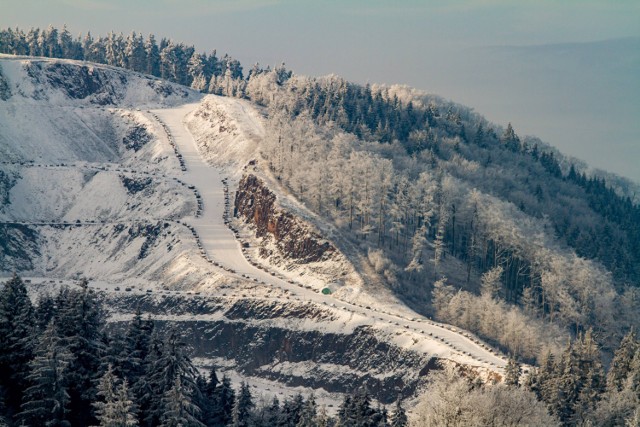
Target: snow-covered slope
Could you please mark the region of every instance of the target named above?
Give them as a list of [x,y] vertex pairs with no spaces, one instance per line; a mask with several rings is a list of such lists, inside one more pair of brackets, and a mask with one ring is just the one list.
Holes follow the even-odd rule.
[[[385,294],[371,295],[363,291],[362,280],[340,252],[311,266],[284,262],[272,265],[273,257],[261,256],[247,229],[232,231],[231,206],[240,177],[250,168],[271,186],[281,210],[291,212],[305,227],[331,239],[331,230],[281,189],[253,161],[263,132],[260,112],[248,102],[210,96],[198,103],[199,95],[181,87],[109,67],[59,60],[31,60],[1,57],[0,65],[11,96],[0,98],[0,271],[6,275],[15,269],[28,276],[64,279],[86,276],[102,287],[111,306],[112,322],[126,320],[140,301],[148,301],[147,312],[161,322],[181,322],[187,325],[203,363],[219,363],[225,356],[229,367],[248,374],[294,385],[313,375],[316,387],[346,391],[345,383],[377,385],[381,398],[390,399],[397,386],[412,394],[438,359],[469,366],[478,375],[501,374],[505,359],[465,332],[419,317]],[[208,298],[218,298],[214,310],[193,302],[186,292],[200,292]],[[168,291],[179,293],[170,309],[180,313],[169,316],[165,302]],[[134,287],[145,292],[130,291],[122,301],[116,288]],[[321,289],[330,286],[335,294],[323,295]],[[253,347],[255,364],[245,359]],[[300,353],[291,350],[306,342]],[[249,342],[257,334],[263,339]]]

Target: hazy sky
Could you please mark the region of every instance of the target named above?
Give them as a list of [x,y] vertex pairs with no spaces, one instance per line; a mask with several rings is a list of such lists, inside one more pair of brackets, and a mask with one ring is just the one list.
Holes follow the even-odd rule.
[[[282,62],[299,74],[319,75],[334,73],[355,81],[408,84],[470,106],[491,120],[503,125],[511,121],[518,133],[536,135],[567,153],[586,160],[592,164],[640,180],[640,60],[640,1],[634,0],[398,0],[392,1],[370,0],[86,0],[0,0],[0,26],[41,27],[66,24],[74,35],[89,30],[96,36],[112,30],[126,34],[133,30],[194,44],[198,50],[232,54],[248,68],[255,62],[272,65]],[[590,42],[623,38],[607,44]],[[511,46],[530,46],[518,49],[505,48]]]

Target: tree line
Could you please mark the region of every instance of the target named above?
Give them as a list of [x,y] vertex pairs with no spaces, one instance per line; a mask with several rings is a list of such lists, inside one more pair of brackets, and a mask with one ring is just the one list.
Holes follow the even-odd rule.
[[32,28],[26,32],[18,28],[0,31],[0,53],[81,60],[119,67],[151,75],[193,88],[199,91],[220,94],[238,95],[238,82],[243,81],[243,69],[239,61],[227,55],[219,58],[215,51],[208,53],[198,53],[193,46],[163,38],[158,41],[153,34],[144,37],[135,31],[126,36],[111,32],[106,36],[94,37],[89,33],[74,38],[65,26],[62,31],[50,25],[47,29]]

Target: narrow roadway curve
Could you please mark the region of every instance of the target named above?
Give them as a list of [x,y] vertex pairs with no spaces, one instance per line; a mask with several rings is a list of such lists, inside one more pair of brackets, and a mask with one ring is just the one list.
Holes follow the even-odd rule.
[[203,204],[203,214],[199,217],[188,217],[183,220],[195,229],[208,258],[220,264],[252,279],[257,279],[269,285],[288,290],[296,298],[321,304],[330,303],[335,308],[365,316],[372,325],[391,326],[416,333],[450,348],[450,354],[437,354],[441,357],[456,359],[473,359],[473,364],[495,370],[502,368],[507,364],[504,358],[496,354],[481,343],[463,333],[455,332],[453,328],[423,319],[409,319],[396,314],[363,307],[320,294],[312,290],[292,284],[254,266],[245,258],[240,244],[224,222],[225,201],[224,186],[222,181],[225,177],[222,171],[207,164],[203,159],[192,136],[184,124],[184,117],[200,104],[187,104],[176,108],[155,110],[152,111],[169,129],[176,145],[184,160],[186,171],[181,173],[180,179],[196,188],[201,195]]

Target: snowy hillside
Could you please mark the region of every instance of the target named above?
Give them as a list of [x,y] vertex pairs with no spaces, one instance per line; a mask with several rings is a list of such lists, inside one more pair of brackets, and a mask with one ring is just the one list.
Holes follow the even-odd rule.
[[[351,384],[370,384],[381,401],[395,399],[398,387],[409,397],[424,383],[425,376],[437,359],[468,366],[475,376],[500,378],[507,360],[470,334],[416,315],[387,291],[373,293],[338,247],[345,247],[335,229],[286,192],[262,165],[257,150],[264,133],[262,113],[248,102],[214,96],[203,98],[185,88],[118,69],[70,61],[1,57],[0,64],[9,95],[0,100],[0,195],[3,201],[0,211],[0,269],[6,276],[15,269],[25,276],[39,277],[40,291],[46,290],[48,281],[89,277],[111,303],[111,321],[117,323],[130,317],[140,300],[149,305],[146,311],[159,321],[184,324],[188,337],[204,344],[195,349],[202,365],[226,363],[227,369],[293,386],[312,376],[317,378],[314,388],[345,392]],[[300,233],[296,238],[332,251],[307,264],[289,256],[280,236],[256,238],[254,226],[239,218],[233,219],[233,206],[240,180],[249,173],[257,174],[265,188],[244,188],[247,204],[260,201],[250,193],[258,190],[270,200],[266,229]],[[253,345],[257,362],[246,364],[247,347],[232,347],[236,334],[246,334],[245,345]],[[186,292],[219,299],[216,309],[192,303]],[[307,343],[303,352],[273,350],[292,342]],[[173,315],[162,302],[171,291],[181,295],[172,302]],[[273,338],[250,344],[255,334]],[[328,286],[334,295],[320,293]],[[304,257],[308,248],[298,247]]]

